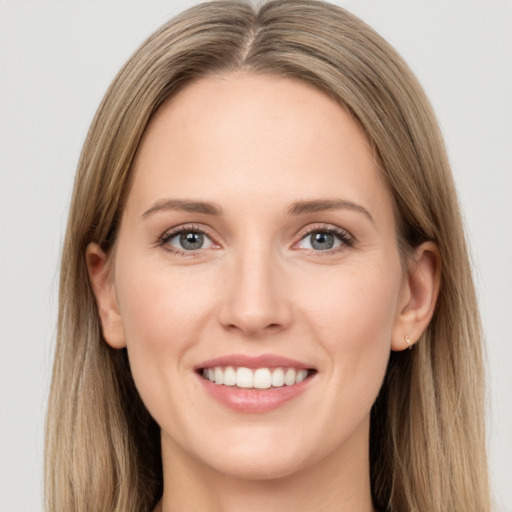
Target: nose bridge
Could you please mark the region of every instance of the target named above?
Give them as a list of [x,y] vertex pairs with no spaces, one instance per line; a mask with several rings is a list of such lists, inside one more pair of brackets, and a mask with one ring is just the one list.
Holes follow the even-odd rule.
[[277,256],[270,246],[263,244],[256,244],[254,240],[234,250],[227,273],[228,281],[227,292],[221,308],[220,321],[226,328],[241,330],[244,334],[254,336],[270,330],[274,331],[284,329],[291,322],[291,309],[287,299],[286,289]]

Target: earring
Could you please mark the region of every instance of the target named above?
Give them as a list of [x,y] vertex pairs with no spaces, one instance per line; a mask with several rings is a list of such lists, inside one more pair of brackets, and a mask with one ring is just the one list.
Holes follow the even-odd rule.
[[409,335],[405,334],[404,337],[405,341],[408,346],[408,349],[411,350],[412,348],[411,341],[409,337]]

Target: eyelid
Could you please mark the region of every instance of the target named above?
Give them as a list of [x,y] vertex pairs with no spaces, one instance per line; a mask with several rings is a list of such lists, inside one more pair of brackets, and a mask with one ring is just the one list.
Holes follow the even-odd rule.
[[201,226],[194,224],[182,224],[166,230],[162,235],[159,236],[155,245],[159,246],[172,253],[182,256],[191,257],[198,256],[206,249],[188,250],[183,250],[173,246],[167,245],[170,240],[180,234],[185,232],[193,232],[200,233],[209,238],[213,246],[219,247],[219,245],[214,238],[209,232],[209,230]]
[[297,235],[300,239],[293,245],[295,246],[302,241],[308,236],[316,232],[326,232],[332,234],[340,240],[340,246],[326,250],[304,249],[315,255],[324,256],[332,255],[344,250],[348,247],[352,247],[356,241],[355,237],[350,232],[345,229],[335,225],[322,223],[309,225],[299,231]]
[[[345,229],[335,225],[322,223],[317,224],[309,225],[301,229],[297,234],[298,240],[292,245],[294,247],[308,236],[316,232],[326,232],[336,236],[341,243],[339,247],[323,250],[309,249],[302,249],[316,255],[332,255],[348,247],[353,246],[356,240],[354,236]],[[207,249],[213,248],[211,247],[194,250],[183,250],[167,244],[171,239],[180,234],[186,232],[195,232],[200,233],[209,238],[212,244],[218,248],[221,246],[215,241],[215,237],[210,234],[209,230],[196,224],[184,224],[176,226],[165,231],[158,239],[156,245],[160,246],[169,252],[183,256],[192,257],[201,255]]]

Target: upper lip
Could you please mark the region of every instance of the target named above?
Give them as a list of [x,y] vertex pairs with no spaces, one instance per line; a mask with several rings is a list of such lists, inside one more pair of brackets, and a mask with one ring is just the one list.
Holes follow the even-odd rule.
[[195,371],[206,368],[231,366],[236,367],[244,367],[253,369],[260,368],[266,368],[289,367],[299,369],[316,369],[310,365],[290,358],[274,354],[264,354],[257,356],[253,356],[242,354],[231,354],[207,360],[195,366]]

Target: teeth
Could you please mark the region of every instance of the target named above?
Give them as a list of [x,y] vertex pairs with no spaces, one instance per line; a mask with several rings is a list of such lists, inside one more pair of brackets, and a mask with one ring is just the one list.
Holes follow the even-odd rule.
[[280,368],[278,368],[273,371],[272,376],[272,386],[277,387],[281,387],[283,386],[285,381],[284,374],[283,370]]
[[233,386],[248,389],[267,389],[274,387],[290,386],[304,381],[308,375],[307,369],[281,368],[259,368],[254,370],[244,367],[235,368],[231,366],[227,367],[218,367],[203,369],[202,376],[206,379],[218,385]]
[[249,368],[239,367],[236,372],[236,378],[237,386],[243,388],[253,388],[253,372]]
[[307,375],[307,370],[303,369],[302,369],[297,372],[296,380],[296,384],[297,383],[301,382],[306,379]]
[[233,367],[227,367],[224,371],[224,385],[228,386],[232,386],[236,385],[237,380],[236,377],[236,373]]
[[219,385],[222,385],[224,382],[224,375],[221,368],[217,367],[214,370],[215,383]]
[[295,383],[296,379],[296,371],[292,368],[290,368],[286,371],[285,376],[285,384],[288,386],[292,385]]
[[259,389],[267,389],[271,387],[272,383],[272,376],[270,370],[266,368],[260,368],[255,371],[253,381],[253,387]]

